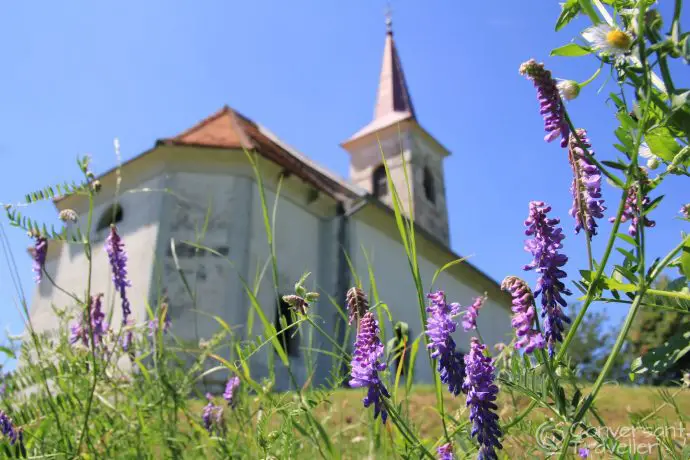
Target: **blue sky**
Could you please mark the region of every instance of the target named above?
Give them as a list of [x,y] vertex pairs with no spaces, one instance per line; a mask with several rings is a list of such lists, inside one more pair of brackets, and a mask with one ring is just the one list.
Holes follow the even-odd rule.
[[[78,178],[75,156],[92,153],[94,171],[103,172],[116,164],[111,141],[118,136],[125,160],[151,147],[157,138],[174,135],[227,104],[271,129],[284,140],[343,177],[348,175],[348,155],[337,145],[371,120],[384,39],[384,1],[339,2],[318,0],[290,2],[254,0],[250,2],[149,0],[145,2],[45,2],[39,7],[29,2],[4,2],[0,7],[0,50],[6,64],[0,77],[0,159],[2,166],[0,202],[19,202],[24,193],[67,178]],[[545,61],[556,76],[585,80],[596,70],[596,62],[589,58],[548,58],[549,50],[570,41],[586,23],[579,20],[557,34],[552,28],[560,10],[558,1],[508,2],[488,8],[486,2],[396,2],[392,5],[395,37],[420,122],[454,153],[445,161],[452,247],[499,281],[507,274],[519,274],[530,257],[523,249],[523,224],[530,199],[549,201],[566,228],[565,251],[571,259],[566,268],[572,276],[585,265],[584,237],[573,235],[573,223],[568,215],[570,171],[565,150],[545,142],[533,86],[517,74],[520,63],[532,57]],[[586,127],[599,157],[611,159],[617,152],[611,147],[615,120],[605,95],[615,88],[610,84],[597,96],[603,76],[568,107],[577,126]],[[674,218],[683,201],[680,180],[671,180],[659,191],[669,195],[654,213],[657,223],[648,242],[651,256],[660,255],[677,243],[683,224]],[[0,265],[0,327],[19,334],[22,326],[4,259]],[[25,247],[31,243],[22,231],[5,226],[28,293],[33,292],[31,266]],[[56,220],[51,206],[33,208],[32,215],[41,220]],[[609,315],[619,320],[625,312],[621,306],[610,306]],[[594,240],[595,254],[601,254],[603,237]],[[612,199],[613,189],[605,185],[605,197]]]

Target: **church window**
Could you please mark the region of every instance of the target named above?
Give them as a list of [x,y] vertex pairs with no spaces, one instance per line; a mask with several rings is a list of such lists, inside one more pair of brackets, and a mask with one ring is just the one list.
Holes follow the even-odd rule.
[[432,203],[435,203],[436,199],[436,193],[433,175],[429,167],[425,166],[423,172],[423,186],[425,195],[427,200]]
[[295,316],[288,303],[283,300],[281,295],[278,301],[276,315],[275,328],[278,333],[277,338],[284,351],[290,356],[298,356],[298,340],[297,331],[295,327],[286,328],[294,323]]
[[374,169],[372,177],[372,189],[373,195],[378,198],[382,198],[388,194],[388,185],[385,167],[383,163]]
[[105,210],[99,219],[96,231],[99,232],[105,228],[109,228],[111,224],[116,224],[123,220],[123,210],[120,204],[116,203]]

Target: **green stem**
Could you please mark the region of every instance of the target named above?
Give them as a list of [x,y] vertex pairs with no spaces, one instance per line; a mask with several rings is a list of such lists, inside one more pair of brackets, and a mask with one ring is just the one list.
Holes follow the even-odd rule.
[[559,459],[564,459],[567,453],[569,443],[572,437],[572,429],[583,417],[594,401],[614,363],[625,341],[640,306],[641,300],[644,295],[645,287],[643,286],[636,296],[625,320],[623,327],[619,333],[613,348],[602,370],[594,384],[589,396],[585,398],[583,403],[574,418],[569,428],[563,441],[561,452]]
[[583,306],[570,327],[567,335],[555,359],[556,363],[562,359],[568,347],[572,341],[580,324],[583,320],[589,306],[594,299],[598,283],[603,274],[610,255],[612,251],[624,209],[626,205],[626,192],[624,192],[620,202],[619,207],[609,238],[607,245],[596,273],[589,286]]
[[589,84],[594,81],[601,71],[603,66],[603,60],[599,67],[590,78],[581,83],[579,83],[580,88],[583,88]]
[[86,302],[87,321],[90,338],[93,374],[93,380],[87,402],[82,430],[75,454],[79,454],[88,429],[88,423],[95,393],[95,390],[98,380],[96,349],[91,316],[91,292],[93,260],[91,242],[91,233],[94,203],[93,192],[89,191],[89,211],[87,217],[87,226],[86,231],[87,235],[85,243],[85,253],[88,262],[87,277]]
[[578,145],[583,151],[587,159],[596,165],[603,174],[617,185],[618,187],[623,188],[625,183],[620,179],[614,175],[609,172],[589,151],[587,147],[585,146],[577,132],[575,127],[566,110],[565,114],[565,119],[569,127],[572,134],[575,138]]
[[660,296],[678,299],[690,300],[690,295],[682,292],[676,291],[666,291],[654,289],[647,289],[647,294]]

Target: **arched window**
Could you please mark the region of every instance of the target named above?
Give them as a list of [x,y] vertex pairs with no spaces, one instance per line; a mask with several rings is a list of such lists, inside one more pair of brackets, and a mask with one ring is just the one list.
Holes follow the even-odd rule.
[[432,203],[435,203],[436,199],[436,193],[434,179],[433,175],[430,169],[425,165],[423,172],[423,186],[425,195],[427,200]]
[[276,312],[275,328],[278,333],[277,337],[284,351],[290,356],[298,356],[298,347],[299,343],[296,328],[286,328],[294,323],[294,313],[291,309],[289,304],[283,300],[282,295],[280,295],[277,305]]
[[382,198],[388,194],[388,186],[385,168],[386,167],[382,164],[374,169],[372,176],[372,194],[378,198]]
[[123,210],[120,204],[116,203],[105,210],[99,219],[96,231],[99,232],[105,228],[109,228],[111,224],[116,224],[123,220]]

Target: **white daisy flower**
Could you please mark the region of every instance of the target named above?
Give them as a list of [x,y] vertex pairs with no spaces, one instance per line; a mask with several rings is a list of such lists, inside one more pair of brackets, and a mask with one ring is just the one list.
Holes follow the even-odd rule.
[[576,98],[579,94],[580,90],[580,85],[576,81],[570,80],[558,80],[557,87],[562,98],[566,100],[572,100]]
[[617,57],[622,56],[629,51],[633,40],[630,34],[618,28],[611,27],[607,24],[603,23],[598,25],[587,28],[581,35],[590,43],[593,48],[601,53]]

